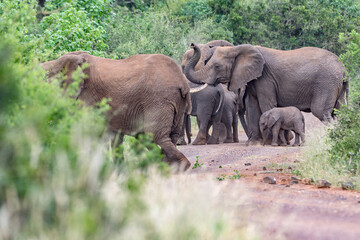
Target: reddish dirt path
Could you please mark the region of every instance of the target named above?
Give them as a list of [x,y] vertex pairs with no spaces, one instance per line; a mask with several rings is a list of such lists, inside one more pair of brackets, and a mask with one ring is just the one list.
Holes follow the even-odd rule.
[[[245,146],[246,137],[243,132],[240,136],[240,143],[198,146],[188,145],[179,148],[194,165],[197,157],[202,167],[190,170],[189,174],[196,174],[200,177],[204,176],[213,178],[224,177],[228,178],[236,174],[233,170],[237,170],[244,176],[236,181],[231,181],[231,188],[227,189],[247,186],[247,203],[251,205],[252,221],[261,222],[262,228],[261,239],[335,239],[360,239],[360,193],[352,191],[345,191],[338,188],[319,189],[312,185],[298,184],[288,185],[292,175],[288,167],[296,168],[296,162],[301,161],[301,147]],[[306,132],[322,124],[310,114],[305,114],[306,120]],[[273,176],[278,181],[276,185],[266,183],[262,181],[265,176]],[[239,203],[239,208],[250,206]]]

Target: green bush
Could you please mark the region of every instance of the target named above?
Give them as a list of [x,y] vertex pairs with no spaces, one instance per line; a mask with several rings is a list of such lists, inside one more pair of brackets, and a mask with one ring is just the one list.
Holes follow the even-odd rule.
[[226,28],[222,27],[222,23],[218,24],[213,19],[206,19],[196,22],[193,27],[188,23],[183,23],[177,18],[162,12],[132,12],[124,8],[118,8],[115,15],[111,20],[107,30],[109,37],[106,43],[109,47],[108,52],[109,56],[113,58],[127,58],[136,54],[149,54],[160,53],[171,57],[180,63],[184,53],[188,49],[191,42],[198,42],[205,43],[214,39],[224,39],[232,41],[232,34]]
[[42,34],[44,38],[44,47],[46,50],[50,50],[50,58],[59,57],[60,53],[63,54],[72,51],[87,51],[91,54],[99,55],[103,55],[103,51],[109,47],[105,43],[105,29],[87,16],[87,12],[72,7],[66,8],[66,10],[54,13],[42,19],[40,25],[44,32]]
[[257,44],[280,49],[292,49],[307,46],[313,46],[327,49],[338,54],[343,52],[343,45],[338,42],[338,35],[342,32],[349,32],[353,29],[359,29],[360,15],[360,4],[351,0],[337,1],[322,1],[304,0],[300,1],[270,0],[267,1],[258,0],[254,1],[224,1],[224,4],[233,4],[231,8],[212,2],[214,13],[221,17],[225,13],[229,28],[234,34],[235,45],[244,43]]
[[360,174],[360,143],[359,139],[360,133],[360,77],[359,73],[360,67],[360,33],[353,31],[349,35],[342,34],[340,37],[340,41],[346,43],[347,51],[339,57],[345,65],[348,71],[348,75],[351,79],[350,86],[350,100],[347,106],[343,106],[338,113],[338,120],[335,125],[335,128],[330,130],[329,134],[331,147],[329,151],[330,159],[332,164],[338,166],[342,169],[353,173]]

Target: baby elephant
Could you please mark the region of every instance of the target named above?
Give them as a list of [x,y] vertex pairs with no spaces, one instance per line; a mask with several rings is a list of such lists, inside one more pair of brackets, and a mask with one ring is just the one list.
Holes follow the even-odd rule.
[[295,132],[295,141],[294,146],[299,146],[300,142],[299,135],[303,144],[305,141],[305,121],[303,115],[298,108],[294,107],[284,107],[280,108],[274,108],[265,112],[261,116],[259,124],[264,143],[271,131],[272,135],[272,141],[271,146],[278,146],[278,137],[280,137],[281,145],[286,145],[287,143],[284,134],[284,130],[291,130]]

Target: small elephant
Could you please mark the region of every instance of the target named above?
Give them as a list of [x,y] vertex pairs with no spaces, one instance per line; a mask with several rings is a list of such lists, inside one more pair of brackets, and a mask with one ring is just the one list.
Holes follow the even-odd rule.
[[[224,128],[220,127],[217,122],[220,119],[212,116],[208,122],[208,127],[206,131],[206,138],[208,142],[211,138],[212,139],[217,141],[214,143],[219,143],[219,137],[225,135],[224,143],[228,143],[239,142],[238,133],[238,118],[237,114],[238,108],[238,98],[234,92],[228,91],[226,85],[221,84],[223,88],[224,92],[223,108],[219,108],[221,116],[220,122],[224,125],[226,129],[224,133]],[[192,99],[197,99],[192,101],[193,109],[198,109],[200,106],[202,113],[197,114],[198,123],[204,122],[204,112],[210,112],[209,106],[211,105],[204,106],[210,102],[206,101],[202,103],[199,100],[210,97],[207,93],[212,92],[208,90],[201,93],[201,89],[198,93],[192,93]],[[177,145],[186,145],[185,136],[185,130],[187,137],[189,145],[191,142],[191,121],[189,115],[185,114],[184,119],[184,123],[182,133],[180,136]],[[213,136],[208,135],[208,130],[213,124],[215,120],[216,125],[214,125]],[[192,82],[188,84],[193,85]],[[192,92],[194,89],[189,90]]]
[[[222,85],[212,86],[207,86],[196,84],[189,82],[191,95],[192,111],[189,115],[196,116],[199,129],[197,136],[194,141],[192,145],[217,144],[219,143],[220,125],[223,110],[224,106],[224,98],[225,94]],[[207,133],[212,125],[213,127],[213,131],[211,136]]]
[[299,135],[303,144],[305,141],[305,123],[304,116],[298,108],[294,107],[284,107],[280,108],[273,108],[265,112],[261,115],[259,125],[260,129],[263,139],[267,139],[271,131],[272,135],[272,146],[278,146],[278,135],[281,141],[281,145],[287,145],[287,141],[284,134],[285,130],[294,131],[295,133],[295,141],[294,146],[299,146],[300,142]]

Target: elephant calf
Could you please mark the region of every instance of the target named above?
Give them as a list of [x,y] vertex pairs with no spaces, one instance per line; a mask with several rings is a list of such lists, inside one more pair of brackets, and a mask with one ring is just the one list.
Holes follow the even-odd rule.
[[300,142],[299,135],[303,144],[305,141],[305,123],[304,116],[298,108],[294,107],[283,107],[281,108],[274,108],[263,113],[260,118],[259,125],[262,136],[264,143],[271,131],[272,135],[272,146],[278,146],[278,137],[280,137],[281,145],[286,145],[287,143],[284,134],[284,130],[291,130],[295,132],[295,141],[294,146],[299,146]]

